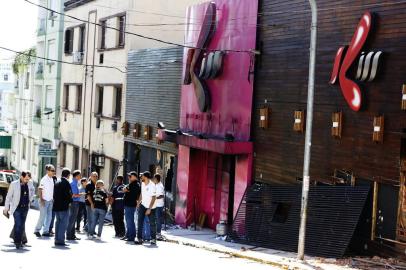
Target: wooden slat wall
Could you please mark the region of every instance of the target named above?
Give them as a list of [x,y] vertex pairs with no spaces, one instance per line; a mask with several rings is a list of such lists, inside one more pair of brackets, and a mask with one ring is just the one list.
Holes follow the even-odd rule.
[[[328,179],[333,173],[334,169],[344,169],[353,171],[356,177],[371,179],[377,177],[398,181],[401,133],[406,127],[406,114],[401,109],[402,86],[406,81],[406,4],[387,5],[394,1],[352,0],[335,1],[319,0],[319,23],[316,76],[314,122],[311,167],[311,176],[313,180]],[[253,127],[253,139],[255,143],[255,179],[259,181],[278,183],[296,183],[296,177],[302,177],[304,142],[304,133],[293,132],[294,111],[306,109],[307,94],[310,22],[310,12],[291,12],[309,9],[308,0],[261,0],[258,21],[258,47],[262,52],[257,61]],[[337,49],[341,46],[349,44],[361,17],[368,10],[378,15],[375,28],[368,42],[366,50],[382,50],[384,54],[381,68],[375,81],[366,84],[363,88],[365,109],[360,112],[353,112],[346,103],[337,84],[333,86],[328,83]],[[385,115],[385,130],[382,144],[373,143],[372,138],[374,116]],[[331,118],[332,112],[342,111],[343,123],[341,139],[333,138],[331,134],[332,123]],[[265,99],[272,110],[269,129],[262,129],[258,127],[259,109],[264,106]],[[377,3],[383,6],[375,7],[365,7]]]

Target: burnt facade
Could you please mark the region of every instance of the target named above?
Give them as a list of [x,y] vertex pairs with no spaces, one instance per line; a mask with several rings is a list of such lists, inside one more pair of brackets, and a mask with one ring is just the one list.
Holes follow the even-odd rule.
[[[345,180],[346,176],[356,185],[362,182],[369,184],[376,182],[378,187],[377,216],[382,215],[384,222],[377,221],[376,235],[393,240],[405,240],[404,221],[404,176],[406,153],[406,112],[402,106],[406,99],[402,88],[406,81],[404,73],[406,66],[406,18],[404,14],[406,3],[393,3],[389,1],[334,1],[318,0],[319,14],[315,95],[311,166],[310,170],[311,180],[331,184]],[[300,127],[306,117],[306,112],[311,13],[307,1],[276,1],[261,1],[258,19],[258,36],[257,47],[261,52],[256,64],[252,136],[254,143],[254,180],[272,184],[299,184],[302,176],[305,132]],[[371,30],[361,50],[366,53],[382,51],[375,77],[371,81],[358,79],[356,74],[361,60],[361,53],[354,59],[345,75],[360,86],[362,94],[362,105],[360,111],[354,111],[345,100],[340,83],[334,85],[330,84],[337,51],[341,47],[357,41],[353,36],[365,12],[370,12],[372,16]],[[369,68],[364,60],[360,67],[365,69]],[[266,118],[268,122],[266,126],[259,123]],[[366,71],[369,77],[374,72]],[[265,117],[263,108],[268,108]],[[369,61],[372,66],[373,57]]]

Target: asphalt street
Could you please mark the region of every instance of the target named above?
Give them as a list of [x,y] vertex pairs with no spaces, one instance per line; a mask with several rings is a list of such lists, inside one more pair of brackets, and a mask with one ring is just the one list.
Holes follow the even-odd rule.
[[101,240],[88,240],[84,234],[78,234],[81,240],[74,242],[69,242],[68,248],[58,248],[53,245],[53,238],[37,238],[33,233],[39,212],[31,209],[28,215],[26,229],[29,247],[20,250],[16,250],[10,238],[8,237],[13,225],[13,219],[8,220],[2,215],[0,219],[0,269],[10,270],[19,269],[63,270],[68,269],[107,269],[111,270],[120,269],[217,269],[231,269],[235,270],[246,269],[278,269],[271,266],[239,258],[234,258],[224,254],[167,242],[158,242],[156,248],[147,244],[138,247],[115,238],[112,226],[105,226]]

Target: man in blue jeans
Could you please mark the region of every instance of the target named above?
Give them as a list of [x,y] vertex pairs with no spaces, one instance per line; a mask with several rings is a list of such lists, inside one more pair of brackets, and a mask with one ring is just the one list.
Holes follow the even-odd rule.
[[145,218],[148,218],[150,223],[151,245],[156,245],[156,216],[155,212],[156,204],[156,184],[152,181],[150,172],[146,171],[142,175],[141,195],[140,199],[140,203],[138,211],[138,239],[134,244],[140,245],[143,241],[142,236],[144,221]]
[[139,185],[136,172],[133,171],[128,174],[130,184],[123,189],[125,193],[124,198],[124,202],[125,218],[127,230],[126,232],[126,236],[120,239],[127,241],[134,241],[136,236],[135,221],[135,215],[137,206],[141,191],[140,185]]
[[17,180],[11,183],[6,197],[5,206],[3,212],[7,217],[11,214],[14,218],[14,233],[13,238],[17,249],[22,248],[23,244],[23,235],[25,231],[25,224],[30,204],[34,195],[35,191],[32,181],[30,181],[31,177],[31,173],[27,171],[23,171],[19,180]]
[[80,199],[81,195],[79,193],[79,182],[81,179],[81,173],[79,170],[75,170],[72,175],[73,176],[72,181],[70,184],[71,185],[72,195],[72,202],[70,206],[69,213],[69,218],[67,231],[66,236],[67,240],[73,241],[77,240],[81,239],[77,237],[75,233],[75,225],[77,218],[79,210],[80,203]]
[[54,194],[54,203],[53,207],[55,214],[56,219],[55,230],[55,246],[67,246],[65,242],[65,234],[67,230],[69,215],[69,207],[72,200],[72,192],[70,184],[68,180],[71,174],[70,169],[64,168],[61,175],[61,179],[55,183]]
[[42,236],[49,237],[51,236],[49,229],[51,224],[52,216],[53,198],[54,186],[54,182],[53,177],[55,174],[55,168],[51,163],[45,166],[47,174],[41,179],[38,189],[39,204],[40,214],[37,224],[35,228],[34,233],[37,237],[41,237],[41,228],[43,231]]
[[163,216],[164,208],[164,198],[165,190],[163,185],[161,181],[161,177],[159,174],[155,174],[153,180],[156,186],[156,208],[155,212],[156,216],[157,232],[157,240],[163,240],[161,233]]
[[90,178],[90,180],[86,186],[85,193],[86,191],[86,208],[87,222],[85,226],[85,229],[89,238],[94,238],[91,236],[95,234],[95,233],[92,229],[95,217],[94,209],[93,194],[95,190],[96,186],[96,183],[98,179],[98,173],[96,172],[92,172]]

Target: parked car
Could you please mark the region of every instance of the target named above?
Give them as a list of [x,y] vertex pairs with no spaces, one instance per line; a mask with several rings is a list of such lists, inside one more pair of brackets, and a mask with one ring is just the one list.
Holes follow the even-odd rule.
[[14,172],[16,171],[8,170],[4,170],[0,171],[0,206],[3,206],[5,202],[5,200],[9,186],[12,181],[20,179],[19,178],[19,176]]

